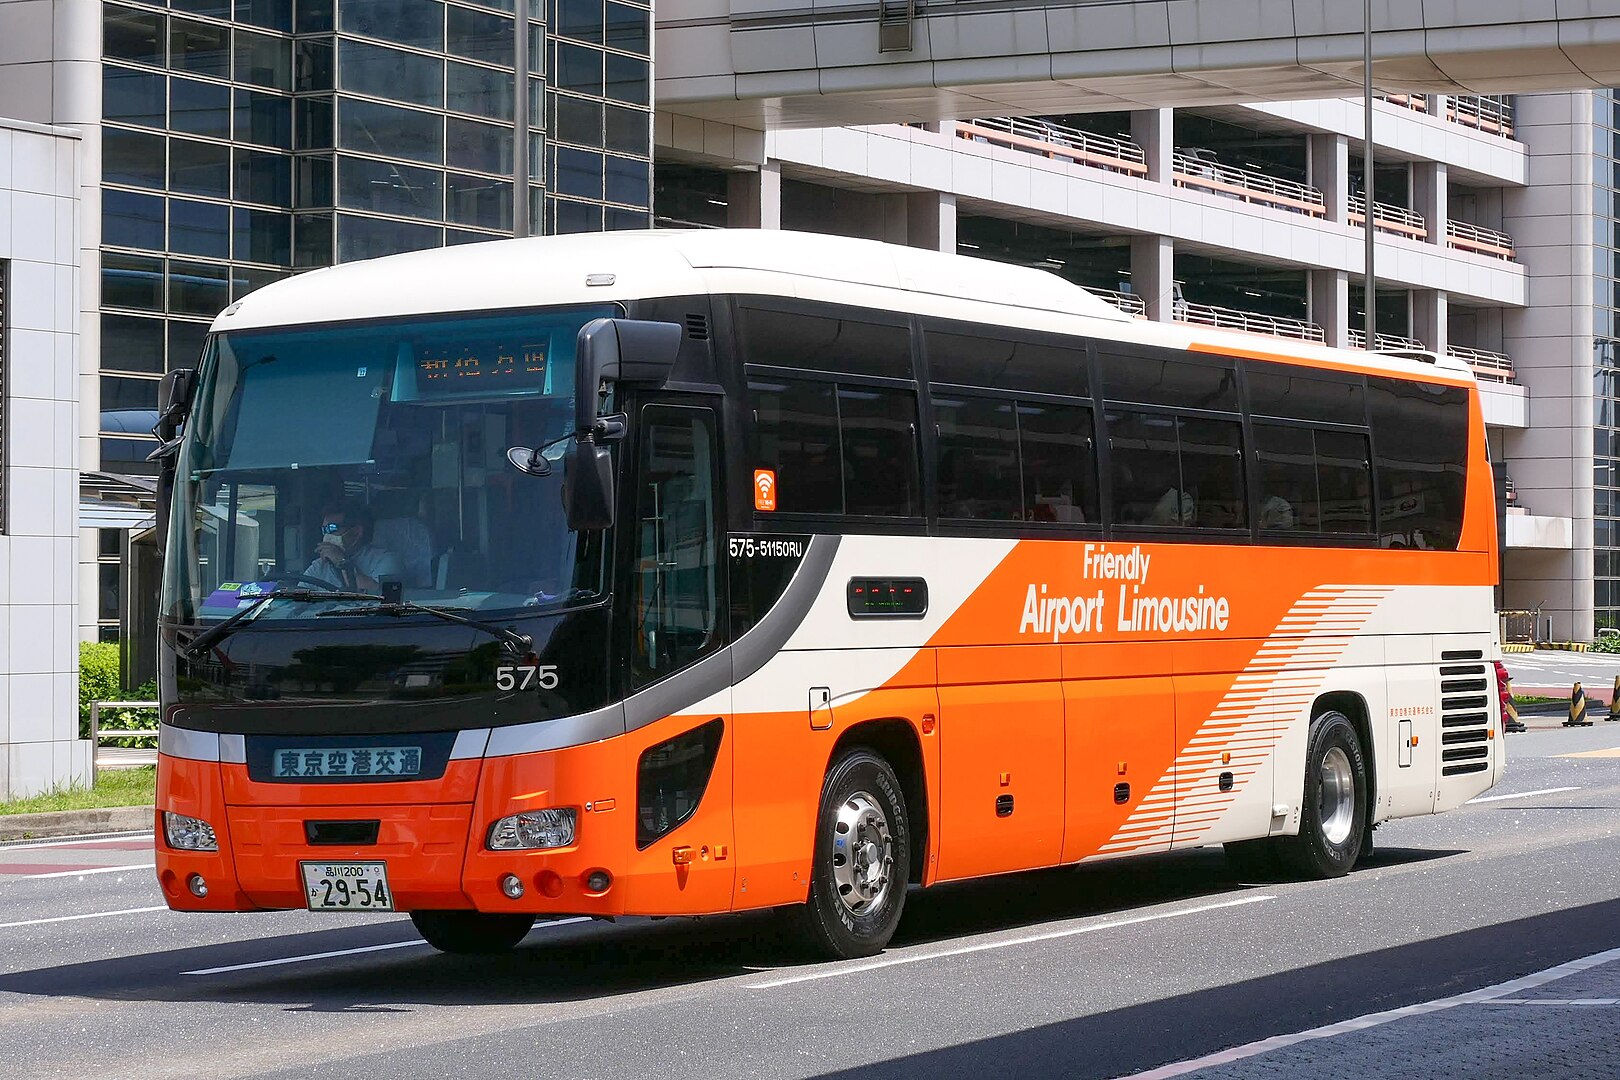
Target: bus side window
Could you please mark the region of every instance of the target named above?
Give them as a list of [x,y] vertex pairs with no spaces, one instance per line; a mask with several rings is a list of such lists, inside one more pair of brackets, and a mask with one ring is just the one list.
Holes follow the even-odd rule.
[[716,518],[716,460],[713,413],[708,409],[650,405],[642,409],[637,484],[631,657],[632,681],[638,686],[654,681],[705,654],[714,644],[719,599]]

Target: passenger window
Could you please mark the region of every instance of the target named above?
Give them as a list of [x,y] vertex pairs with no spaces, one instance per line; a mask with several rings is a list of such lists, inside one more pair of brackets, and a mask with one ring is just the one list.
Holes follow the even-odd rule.
[[748,381],[754,421],[754,456],[749,467],[775,471],[778,512],[836,514],[843,511],[843,486],[839,444],[839,426],[834,384],[757,376]]
[[1252,428],[1260,470],[1259,485],[1258,527],[1263,533],[1314,532],[1319,528],[1319,499],[1312,432],[1309,428],[1257,423]]
[[816,371],[908,379],[913,378],[909,329],[905,326],[888,325],[854,319],[817,316],[746,307],[741,310],[745,363],[804,369]]
[[1172,527],[1191,524],[1193,501],[1182,494],[1175,416],[1165,414],[1111,409],[1106,415],[1111,467],[1113,520],[1116,524]]
[[1109,401],[1132,402],[1168,407],[1237,413],[1240,409],[1234,361],[1214,358],[1195,360],[1181,358],[1183,354],[1142,346],[1099,343],[1099,364],[1104,394]]
[[1179,421],[1183,499],[1190,497],[1193,505],[1193,518],[1182,523],[1196,527],[1232,529],[1247,527],[1246,494],[1243,471],[1241,424],[1235,421],[1182,417]]
[[1028,520],[1076,524],[1099,522],[1096,459],[1091,408],[1079,405],[1020,401],[1018,406],[1025,515]]
[[838,403],[842,441],[845,514],[857,516],[885,516],[914,517],[921,513],[916,397],[913,391],[842,385],[838,386]]
[[1459,388],[1377,377],[1369,379],[1369,406],[1378,485],[1380,544],[1385,547],[1455,550],[1462,528],[1468,431],[1467,391]]
[[1315,435],[1316,460],[1321,507],[1321,527],[1323,532],[1367,535],[1373,532],[1371,485],[1371,464],[1367,437],[1359,433],[1328,431],[1317,431]]
[[936,394],[933,401],[938,434],[938,456],[939,514],[941,518],[980,520],[1017,520],[1023,516],[1017,427],[1012,400]]
[[931,380],[941,383],[1082,397],[1090,397],[1087,359],[1083,342],[1040,342],[931,331],[925,337]]
[[1316,421],[1361,427],[1366,424],[1365,385],[1359,377],[1307,374],[1279,365],[1249,362],[1246,376],[1250,414],[1306,421]]
[[718,582],[715,478],[717,474],[713,413],[706,409],[651,405],[642,410],[637,476],[631,670],[634,685],[648,684],[700,657],[717,643]]

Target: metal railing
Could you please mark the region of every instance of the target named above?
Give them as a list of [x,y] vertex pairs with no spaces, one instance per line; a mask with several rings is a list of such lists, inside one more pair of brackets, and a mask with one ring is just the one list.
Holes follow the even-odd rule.
[[1516,256],[1513,238],[1504,232],[1456,220],[1447,220],[1447,240],[1448,246],[1506,260],[1514,260]]
[[1255,170],[1226,165],[1178,150],[1172,154],[1173,181],[1176,185],[1201,189],[1228,197],[1277,207],[1313,216],[1325,214],[1325,200],[1321,190],[1311,185],[1275,177]]
[[1465,95],[1447,96],[1444,114],[1447,120],[1510,139],[1514,138],[1514,107],[1508,100],[1496,97]]
[[[1410,337],[1378,333],[1375,338],[1375,350],[1398,352],[1425,351],[1425,345],[1420,341]],[[1350,345],[1355,348],[1365,348],[1366,335],[1364,331],[1358,328],[1349,328],[1348,335]]]
[[[1426,239],[1428,235],[1425,218],[1414,210],[1374,200],[1373,209],[1373,223],[1376,230],[1402,235],[1419,240]],[[1351,195],[1348,201],[1348,219],[1351,224],[1363,224],[1365,219],[1365,198],[1361,195]]]
[[1514,381],[1514,371],[1511,359],[1507,355],[1494,351],[1448,344],[1447,355],[1465,361],[1479,379],[1504,383]]
[[[121,738],[156,738],[161,733],[156,729],[123,730],[119,729],[101,730],[101,713],[105,709],[159,709],[159,703],[155,701],[132,701],[94,700],[90,703],[89,738],[91,745],[91,781],[94,785],[100,760],[103,741]],[[117,764],[122,765],[156,764],[157,749],[129,748],[118,755]]]
[[988,117],[959,122],[955,128],[961,138],[1001,145],[1055,159],[1065,159],[1081,164],[1136,176],[1147,176],[1144,148],[1126,138],[1101,135],[1046,121],[1013,117]]
[[1081,286],[1089,293],[1101,299],[1122,311],[1133,316],[1143,316],[1145,312],[1145,302],[1141,297],[1127,292],[1087,286]]
[[1188,302],[1177,302],[1174,311],[1175,321],[1315,342],[1325,342],[1325,332],[1321,326],[1307,321],[1272,316],[1219,306]]
[[1428,112],[1428,100],[1426,96],[1421,94],[1376,94],[1375,96],[1390,104],[1420,112]]

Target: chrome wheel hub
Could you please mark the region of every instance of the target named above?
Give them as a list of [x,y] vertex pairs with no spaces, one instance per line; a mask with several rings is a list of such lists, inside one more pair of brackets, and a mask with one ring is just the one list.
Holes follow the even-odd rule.
[[859,791],[852,794],[838,810],[833,824],[832,857],[833,881],[841,899],[851,913],[863,915],[879,907],[889,892],[893,867],[893,841],[888,822],[878,801],[869,792]]
[[1320,769],[1319,820],[1324,839],[1335,846],[1342,846],[1349,837],[1353,825],[1355,804],[1354,775],[1348,756],[1342,748],[1336,746],[1330,748],[1324,756]]

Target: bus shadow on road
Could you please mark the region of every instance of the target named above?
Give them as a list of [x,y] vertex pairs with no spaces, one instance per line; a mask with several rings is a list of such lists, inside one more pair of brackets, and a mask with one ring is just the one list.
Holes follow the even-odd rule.
[[[421,943],[393,948],[415,936],[404,919],[349,927],[312,921],[312,932],[248,939],[0,975],[0,993],[117,998],[123,1000],[252,1002],[302,1011],[394,1011],[420,1005],[485,1005],[564,1003],[707,982],[763,971],[809,968],[819,961],[805,954],[786,920],[773,912],[708,917],[541,925],[511,954],[475,957],[440,955]],[[913,891],[892,947],[901,948],[1098,916],[1124,914],[1159,904],[1240,894],[1251,887],[1233,874],[1218,849],[1200,849],[1151,857],[1011,874]],[[1445,858],[1458,851],[1380,848],[1373,867]],[[228,916],[250,930],[253,916]]]

